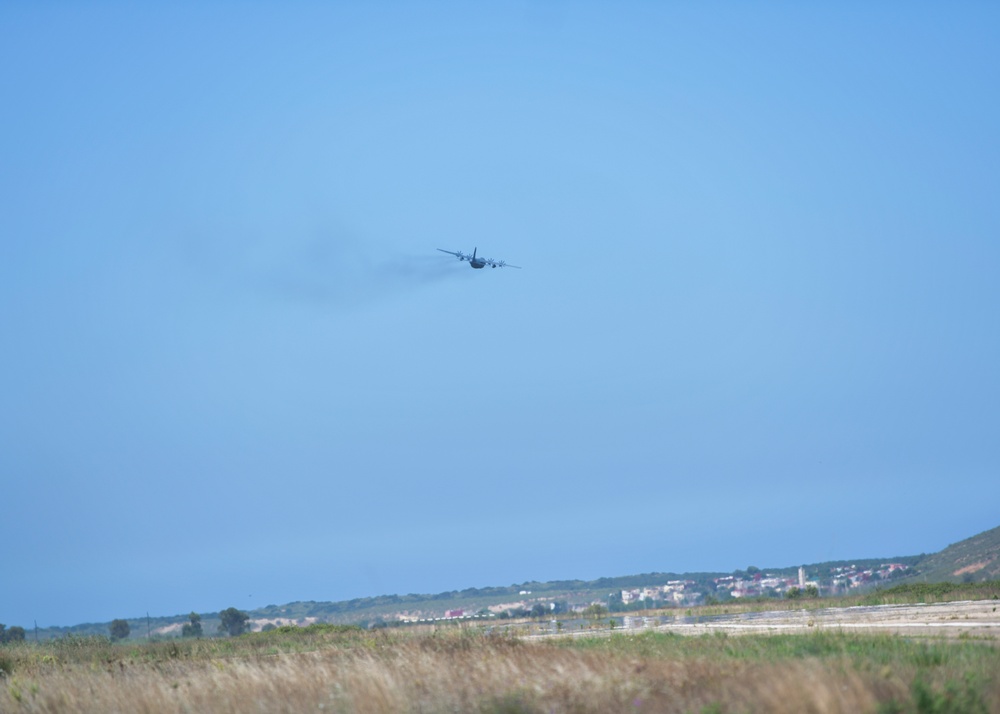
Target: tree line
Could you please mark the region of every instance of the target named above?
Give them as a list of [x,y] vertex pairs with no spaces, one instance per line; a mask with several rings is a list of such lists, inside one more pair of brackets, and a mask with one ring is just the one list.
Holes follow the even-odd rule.
[[[238,636],[249,631],[249,615],[233,607],[231,607],[219,613],[220,622],[217,632],[231,636]],[[181,636],[187,638],[200,638],[204,635],[200,615],[193,611],[189,615],[189,621],[182,626]],[[127,620],[121,619],[115,619],[110,624],[108,628],[110,640],[117,641],[127,639],[131,633],[131,629]],[[20,631],[20,638],[24,639],[24,631],[20,628],[12,628]],[[0,625],[0,633],[4,627]]]
[[12,626],[8,629],[4,624],[0,623],[0,644],[3,644],[17,642],[25,641],[26,633],[23,627],[17,626]]

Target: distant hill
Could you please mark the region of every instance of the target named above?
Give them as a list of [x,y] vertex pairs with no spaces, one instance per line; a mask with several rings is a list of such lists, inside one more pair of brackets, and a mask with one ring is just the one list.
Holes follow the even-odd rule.
[[930,582],[978,582],[1000,579],[1000,526],[951,545],[937,553],[925,556],[918,561],[916,568],[916,574],[906,579]]
[[[410,618],[438,618],[450,611],[487,615],[487,609],[518,605],[528,610],[537,605],[562,609],[583,603],[600,602],[610,605],[613,594],[627,588],[655,587],[674,581],[685,581],[687,592],[706,597],[720,597],[714,578],[722,577],[753,578],[753,573],[738,570],[731,573],[654,573],[602,578],[590,581],[575,580],[525,583],[508,586],[477,588],[431,594],[385,595],[337,602],[294,602],[283,605],[270,605],[247,612],[257,627],[267,623],[273,626],[289,624],[306,625],[315,622],[346,624],[377,625],[395,622],[403,612]],[[822,591],[832,584],[834,572],[876,570],[888,563],[904,564],[908,568],[892,574],[892,583],[915,582],[976,582],[1000,580],[1000,526],[952,545],[935,554],[828,562],[803,566],[807,578],[818,583]],[[175,637],[188,619],[187,615],[129,619],[133,637]],[[89,623],[70,627],[50,627],[37,631],[41,639],[71,635],[107,635],[109,623]],[[204,634],[214,635],[219,624],[218,613],[201,613]],[[778,568],[747,569],[781,577],[797,576],[798,565]],[[866,579],[858,590],[862,591],[888,584],[883,579]]]

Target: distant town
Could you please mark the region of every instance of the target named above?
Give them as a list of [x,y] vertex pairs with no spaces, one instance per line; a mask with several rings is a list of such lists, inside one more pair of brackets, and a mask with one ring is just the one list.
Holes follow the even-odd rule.
[[456,619],[501,618],[540,616],[547,614],[573,613],[583,614],[598,607],[611,611],[671,607],[691,607],[708,602],[742,598],[820,596],[846,593],[853,589],[903,576],[910,567],[902,563],[886,563],[876,567],[863,568],[853,565],[832,567],[822,585],[819,580],[806,578],[805,567],[799,567],[797,577],[774,574],[750,568],[744,576],[730,575],[711,578],[709,587],[692,579],[672,580],[660,585],[621,589],[619,593],[609,593],[607,599],[594,599],[584,603],[567,603],[552,597],[533,597],[530,590],[518,591],[522,599],[491,605],[477,610],[449,609],[441,616],[429,616],[420,612],[405,611],[396,614],[395,619],[401,623],[435,622]]
[[[317,624],[349,624],[368,628],[391,627],[456,620],[505,621],[527,618],[549,619],[554,623],[593,619],[614,614],[626,618],[643,615],[646,610],[688,608],[745,599],[790,599],[824,597],[868,590],[919,574],[918,561],[925,556],[907,556],[887,563],[877,560],[843,561],[772,570],[750,567],[730,573],[646,574],[579,581],[526,582],[518,585],[476,588],[425,595],[387,595],[336,602],[299,601],[280,605],[269,605],[241,614],[243,631],[266,631],[288,626],[301,627]],[[227,629],[221,620],[222,613],[193,613],[184,616],[127,618],[129,637],[185,638],[195,631],[210,636]],[[37,639],[108,632],[106,623],[91,623],[69,627],[34,628],[31,635]]]
[[431,594],[391,594],[337,601],[295,601],[279,605],[271,604],[244,612],[233,607],[216,612],[193,612],[183,615],[129,617],[107,623],[94,622],[70,626],[28,627],[35,623],[0,624],[0,643],[27,639],[41,640],[71,636],[111,636],[115,639],[209,637],[313,625],[344,625],[375,628],[460,620],[506,622],[531,618],[555,627],[580,627],[581,622],[645,620],[688,614],[646,611],[679,609],[749,600],[814,598],[858,594],[898,585],[956,582],[983,584],[1000,580],[1000,526],[949,546],[938,553],[827,562],[781,568],[748,567],[730,572],[646,573],[584,580],[530,581],[504,586],[474,587]]
[[714,579],[718,591],[727,591],[732,598],[780,596],[795,592],[796,588],[803,593],[810,589],[814,595],[838,594],[878,581],[886,580],[903,575],[909,566],[899,563],[888,563],[876,568],[861,569],[854,565],[833,567],[831,573],[830,586],[823,587],[818,580],[806,580],[804,568],[799,568],[797,579],[776,576],[757,572],[749,579],[727,576]]

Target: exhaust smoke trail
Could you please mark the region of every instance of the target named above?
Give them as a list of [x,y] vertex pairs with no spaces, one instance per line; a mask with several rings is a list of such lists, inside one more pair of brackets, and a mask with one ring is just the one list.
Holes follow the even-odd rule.
[[428,250],[427,255],[401,251],[397,246],[380,247],[349,239],[313,240],[296,244],[270,245],[254,251],[252,258],[244,263],[245,275],[256,287],[286,300],[327,306],[352,307],[401,296],[447,280],[465,277],[464,271],[457,270],[455,265]]

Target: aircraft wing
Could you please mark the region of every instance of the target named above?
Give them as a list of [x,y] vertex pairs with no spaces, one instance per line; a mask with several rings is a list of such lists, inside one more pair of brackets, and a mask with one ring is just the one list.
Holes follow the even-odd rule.
[[512,265],[503,260],[496,261],[491,259],[487,259],[487,264],[494,268],[501,268],[505,267],[512,268],[521,269],[521,266]]
[[457,252],[449,251],[442,249],[436,249],[445,253],[450,254],[456,257],[461,261],[467,260],[469,256],[466,255],[460,251]]

